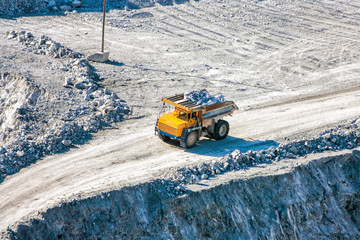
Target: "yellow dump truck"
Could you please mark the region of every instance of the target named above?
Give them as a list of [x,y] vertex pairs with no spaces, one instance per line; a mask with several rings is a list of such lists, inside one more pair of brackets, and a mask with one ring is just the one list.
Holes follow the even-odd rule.
[[233,101],[227,101],[205,106],[199,105],[184,98],[184,94],[179,94],[174,96],[162,98],[162,101],[175,107],[174,111],[162,114],[157,120],[155,128],[155,132],[164,142],[170,139],[179,140],[180,142],[180,146],[187,148],[194,147],[201,136],[206,136],[218,140],[226,138],[229,131],[229,123],[221,118],[225,116],[230,115],[239,108],[237,106]]

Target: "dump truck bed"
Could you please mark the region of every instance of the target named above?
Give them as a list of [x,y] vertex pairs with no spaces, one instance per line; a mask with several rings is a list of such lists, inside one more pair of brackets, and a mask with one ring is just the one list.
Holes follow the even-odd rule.
[[204,115],[202,115],[204,119],[207,119],[220,116],[228,115],[234,112],[234,111],[238,109],[237,105],[232,101],[227,101],[211,105],[205,106],[199,105],[195,103],[184,98],[184,94],[178,94],[176,95],[162,98],[162,101],[177,107],[186,111],[187,112],[202,111]]
[[184,98],[184,94],[178,94],[174,96],[166,97],[162,98],[162,101],[185,110],[188,112],[204,110],[204,107],[188,100]]
[[231,114],[236,110],[238,109],[237,105],[232,101],[227,101],[225,102],[224,102],[208,106],[205,107],[205,110],[202,116],[204,120],[212,118],[217,117],[223,116]]

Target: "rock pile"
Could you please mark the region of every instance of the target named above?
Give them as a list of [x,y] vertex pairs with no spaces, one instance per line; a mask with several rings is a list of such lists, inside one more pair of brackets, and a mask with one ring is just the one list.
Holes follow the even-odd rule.
[[37,41],[34,35],[28,32],[18,32],[12,31],[7,34],[8,39],[20,39],[22,43],[33,47],[34,51],[43,50],[45,54],[55,58],[64,67],[58,68],[65,75],[65,81],[63,90],[46,89],[39,86],[32,80],[17,74],[1,73],[0,90],[0,181],[7,175],[15,173],[24,167],[34,162],[42,156],[49,155],[66,150],[74,144],[84,143],[88,135],[122,120],[124,116],[132,112],[123,100],[119,98],[117,94],[98,84],[100,77],[88,61],[82,58],[78,59],[82,54],[74,52],[44,36]]
[[[17,0],[0,0],[0,17],[11,17],[18,16],[24,14],[54,13],[53,12],[61,13],[76,12],[77,9],[85,7],[93,11],[102,11],[103,2],[99,0],[87,0],[85,1],[75,0]],[[173,5],[175,1],[171,0],[127,0],[123,1],[117,0],[107,0],[107,8],[114,8],[126,10],[145,8],[150,7],[154,7],[156,2],[162,5]]]
[[65,150],[69,148],[73,142],[78,143],[86,138],[87,134],[85,130],[75,122],[71,122],[63,125],[57,129],[53,129],[47,134],[28,141],[27,139],[16,141],[6,147],[7,148],[1,147],[0,162],[0,182],[4,179],[6,175],[10,175],[16,173],[22,168],[27,166],[34,162],[41,157]]
[[208,93],[207,91],[203,90],[196,90],[188,92],[187,91],[184,95],[184,98],[199,105],[203,106],[207,106],[223,102],[225,102],[225,99],[223,95],[219,94],[214,96]]
[[[125,115],[130,114],[130,109],[115,93],[97,86],[88,101],[82,99],[80,94],[71,89],[67,94],[69,97],[59,95],[53,100],[46,95],[46,91],[35,85],[30,79],[11,74],[2,74],[2,82],[6,82],[4,89],[9,89],[16,88],[17,92],[13,91],[6,95],[2,95],[0,99],[1,138],[0,142],[10,142],[11,143],[0,147],[0,182],[8,175],[16,173],[22,168],[27,166],[43,156],[50,155],[66,150],[74,144],[80,144],[85,142],[90,133],[94,133],[103,128],[111,125],[112,123],[121,121]],[[10,98],[8,94],[16,96],[24,96],[24,98]],[[69,105],[63,104],[69,101]]]
[[[83,59],[84,55],[78,52],[73,51],[50,39],[50,37],[43,35],[37,39],[31,32],[23,31],[11,31],[6,33],[7,39],[15,39],[32,49],[35,54],[43,54],[51,56],[55,58],[82,58],[78,60],[74,60],[67,64],[67,66],[61,69],[66,72],[65,81],[63,87],[77,90],[80,97],[87,101],[90,108],[93,112],[100,111],[100,115],[105,118],[108,123],[121,121],[124,111],[126,114],[130,113],[130,109],[124,105],[124,101],[120,100],[116,93],[112,93],[108,88],[102,89],[97,83],[99,77],[95,72],[90,63],[85,59]],[[64,119],[69,119],[65,117]]]
[[99,76],[94,72],[93,68],[89,62],[85,59],[81,59],[79,60],[75,60],[70,62],[67,67],[68,73],[65,78],[64,87],[72,89],[77,90],[79,95],[86,101],[88,106],[91,111],[96,112],[99,117],[105,119],[108,123],[121,121],[123,113],[130,114],[130,109],[125,105],[123,100],[119,99],[118,95],[107,88],[103,88],[98,85],[97,82],[99,80]]
[[[55,12],[62,11],[70,11],[79,8],[83,5],[83,1],[77,0],[30,0],[32,1],[26,0],[18,0],[14,1],[4,0],[0,0],[0,16],[15,16],[21,14],[38,13],[42,12],[55,11]],[[97,6],[102,4],[97,1],[93,1],[92,5]]]
[[[256,151],[249,150],[249,151],[243,154],[240,150],[236,150],[222,158],[211,163],[204,163],[190,167],[180,169],[172,176],[166,179],[161,179],[154,182],[153,187],[167,197],[171,197],[183,194],[186,190],[186,184],[194,184],[199,182],[200,180],[207,179],[226,172],[242,170],[252,166],[264,163],[270,163],[274,161],[279,161],[288,158],[295,158],[304,156],[311,153],[318,153],[326,151],[334,151],[346,149],[352,149],[360,146],[360,129],[354,120],[354,122],[347,126],[340,125],[336,128],[328,130],[320,134],[319,137],[306,140],[303,140],[281,145],[264,150]],[[360,123],[359,119],[357,123]]]
[[[36,105],[41,94],[41,89],[32,81],[18,74],[0,73],[0,144],[4,141],[10,138],[10,142],[18,138],[15,136],[19,135],[18,130],[22,129],[22,132],[28,131],[33,126],[28,123],[34,121],[40,116],[35,114],[36,110]],[[13,134],[14,138],[11,137]]]
[[45,1],[47,4],[48,8],[49,8],[54,11],[70,11],[74,8],[78,8],[82,6],[82,1],[76,0],[64,0],[66,1],[60,0],[45,0]]
[[6,32],[7,39],[14,39],[20,42],[34,53],[36,54],[47,55],[51,56],[55,58],[67,57],[74,58],[80,58],[84,56],[81,53],[70,50],[72,49],[67,48],[56,42],[47,36],[43,35],[39,37],[35,37],[31,32],[23,31],[16,31],[12,31]]
[[0,0],[0,16],[9,16],[7,17],[13,16],[18,14],[31,13],[37,12],[35,13],[43,12],[47,10],[47,8],[46,4],[44,0],[31,0],[33,1],[25,0],[18,0],[14,1],[8,0]]

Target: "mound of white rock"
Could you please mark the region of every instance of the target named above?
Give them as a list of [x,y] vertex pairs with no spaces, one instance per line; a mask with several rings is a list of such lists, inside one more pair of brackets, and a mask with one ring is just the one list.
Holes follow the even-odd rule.
[[279,161],[289,158],[295,159],[313,153],[320,153],[326,151],[337,151],[345,149],[353,149],[360,146],[360,118],[347,125],[340,125],[336,128],[327,130],[315,138],[292,142],[257,151],[250,150],[246,152],[241,152],[240,150],[236,150],[222,158],[214,160],[210,163],[203,163],[196,165],[178,169],[173,175],[165,179],[159,179],[154,182],[153,186],[157,191],[162,193],[166,197],[172,197],[184,194],[187,190],[185,185],[190,184],[195,184],[202,180],[207,179],[226,172],[243,170],[263,163],[271,163],[275,161]]
[[188,92],[187,91],[184,95],[184,98],[199,105],[203,106],[207,106],[219,103],[224,102],[226,101],[223,95],[219,94],[217,95],[213,95],[209,94],[206,90],[196,90]]
[[[36,85],[34,81],[16,74],[0,73],[0,81],[8,91],[2,91],[0,86],[0,126],[6,130],[0,132],[0,144],[6,140],[6,145],[0,146],[0,182],[7,176],[16,173],[21,169],[35,162],[41,157],[57,153],[68,150],[74,144],[83,144],[91,134],[110,126],[113,123],[122,121],[126,115],[131,114],[131,110],[123,100],[119,99],[118,95],[106,88],[101,87],[92,78],[95,73],[92,74],[85,70],[89,68],[87,59],[70,62],[74,70],[78,66],[82,71],[74,71],[74,77],[79,78],[80,76],[89,81],[83,80],[84,89],[79,89],[74,86],[63,92],[59,91],[55,93],[51,93],[51,98],[48,98],[48,92],[43,88]],[[89,96],[88,100],[82,99],[84,95]]]
[[[61,12],[65,12],[74,10],[81,7],[84,1],[76,0],[30,0],[32,1],[26,0],[0,0],[0,16],[5,17],[13,16],[17,16],[22,14],[39,13],[45,13],[50,11]],[[92,7],[101,6],[102,2],[93,0],[88,0],[86,5]]]
[[83,2],[78,0],[72,1],[69,0],[65,1],[59,1],[51,0],[46,2],[48,2],[48,7],[54,11],[71,11],[73,7],[74,8],[78,8],[81,7],[82,3]]
[[50,37],[43,35],[39,37],[35,37],[31,32],[25,31],[13,31],[15,30],[6,32],[7,39],[14,39],[23,44],[26,48],[31,50],[35,54],[47,55],[51,56],[55,58],[67,57],[74,58],[79,58],[83,57],[83,55],[68,48],[63,46],[59,43],[53,41]]
[[30,32],[23,31],[19,32],[12,31],[7,33],[8,39],[16,39],[34,51],[43,50],[45,54],[55,58],[53,61],[67,65],[58,69],[64,72],[65,78],[64,89],[52,92],[40,87],[31,79],[24,77],[19,74],[5,73],[0,72],[0,125],[5,131],[0,131],[0,144],[6,141],[6,145],[0,146],[0,182],[6,177],[35,162],[41,157],[65,151],[75,144],[83,144],[90,134],[109,126],[113,123],[122,121],[126,115],[131,114],[131,109],[116,93],[98,83],[100,77],[92,65],[84,58],[78,59],[82,54],[69,50],[45,36],[39,38],[39,42]]

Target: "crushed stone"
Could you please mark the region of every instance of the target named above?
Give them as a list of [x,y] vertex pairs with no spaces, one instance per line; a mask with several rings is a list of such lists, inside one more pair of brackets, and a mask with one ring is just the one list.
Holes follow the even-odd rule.
[[281,144],[277,147],[271,147],[265,150],[254,151],[250,150],[244,153],[237,149],[230,154],[209,163],[202,163],[198,165],[177,169],[172,176],[154,181],[153,187],[165,197],[170,198],[187,193],[186,184],[197,184],[201,179],[208,179],[227,172],[244,170],[250,167],[265,163],[270,163],[283,160],[289,158],[295,159],[313,153],[320,153],[326,151],[338,151],[346,149],[353,149],[360,146],[360,129],[358,125],[359,120],[355,120],[352,124],[346,125],[340,125],[335,128],[329,129],[321,133],[316,138],[306,139],[300,141],[296,141],[285,144]]
[[50,37],[43,35],[39,37],[34,36],[31,32],[25,31],[15,31],[14,30],[6,32],[6,38],[10,40],[15,40],[21,43],[28,49],[32,52],[36,54],[47,55],[51,56],[55,58],[67,57],[74,58],[83,58],[84,56],[83,54],[74,51],[68,48],[63,46],[59,43],[53,41]]
[[224,96],[220,94],[216,95],[212,95],[210,94],[205,90],[196,90],[188,92],[187,91],[184,95],[184,98],[199,105],[203,106],[207,106],[219,103],[224,102],[226,101]]
[[22,168],[28,166],[44,156],[66,151],[75,144],[81,144],[85,142],[89,135],[123,120],[125,116],[131,114],[131,109],[117,94],[99,84],[100,78],[91,64],[79,53],[73,51],[53,41],[47,36],[36,37],[32,33],[25,31],[18,32],[10,30],[5,37],[11,40],[22,38],[20,42],[36,53],[40,48],[47,56],[57,59],[68,60],[68,64],[58,70],[64,72],[65,78],[63,91],[51,91],[35,83],[33,79],[16,73],[0,72],[0,177],[0,183],[6,176],[16,173]]

